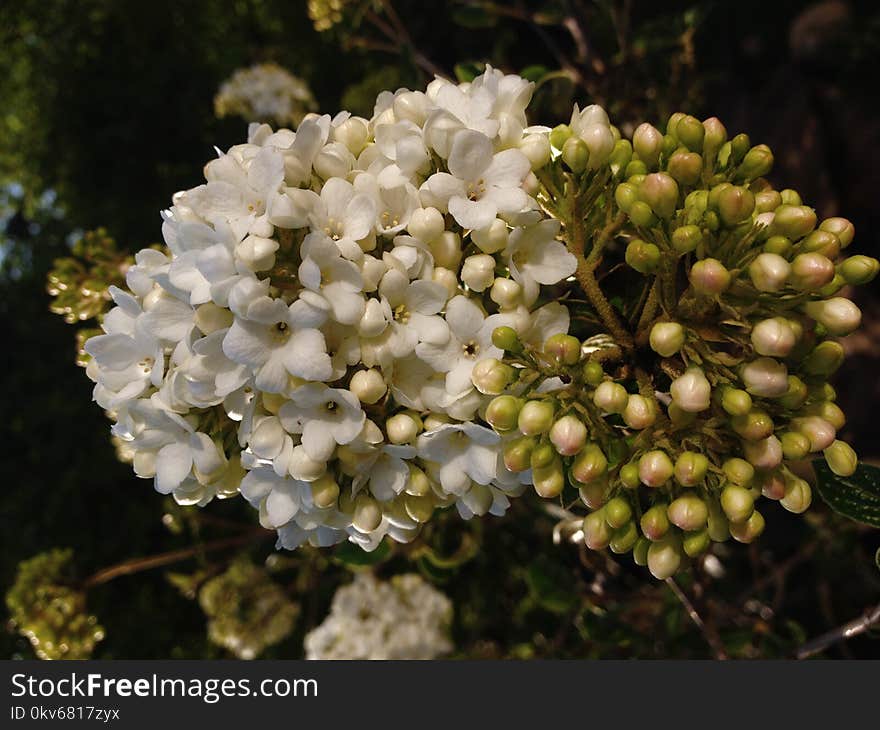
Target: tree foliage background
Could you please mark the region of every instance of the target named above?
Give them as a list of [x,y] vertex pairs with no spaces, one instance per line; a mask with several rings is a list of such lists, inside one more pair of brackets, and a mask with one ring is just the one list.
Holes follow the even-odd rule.
[[[309,2],[313,9],[343,6],[343,21],[318,33],[304,1],[264,0],[122,3],[106,0],[23,0],[0,3],[0,324],[3,346],[0,471],[5,477],[0,506],[0,586],[10,587],[20,561],[53,548],[73,547],[72,581],[87,580],[103,567],[135,557],[188,549],[187,560],[94,585],[87,602],[107,634],[93,654],[100,658],[223,657],[227,651],[210,641],[199,589],[238,555],[263,565],[272,543],[252,536],[251,510],[235,500],[212,505],[200,515],[166,502],[116,460],[103,413],[90,400],[91,385],[77,365],[74,330],[49,311],[46,274],[83,232],[103,226],[127,253],[161,240],[159,213],[174,191],[194,186],[215,145],[223,150],[245,138],[244,120],[214,117],[213,97],[221,82],[239,67],[272,60],[309,82],[323,112],[343,108],[368,116],[378,90],[423,86],[433,70],[464,79],[485,62],[536,79],[535,123],[566,119],[574,101],[603,103],[625,133],[643,119],[661,125],[673,110],[719,118],[775,150],[774,182],[797,187],[822,216],[844,214],[856,223],[858,252],[878,256],[880,133],[875,73],[880,54],[880,11],[873,2],[630,2],[626,0],[514,2],[381,2]],[[453,633],[458,655],[472,657],[709,657],[718,654],[716,637],[724,654],[741,657],[787,657],[806,640],[858,615],[879,599],[878,533],[844,520],[817,503],[805,521],[771,510],[766,535],[754,546],[730,548],[722,555],[723,577],[699,570],[682,585],[708,627],[700,632],[675,594],[639,568],[552,542],[553,516],[519,503],[501,523],[465,524],[453,518],[432,529],[419,551],[381,555],[380,574],[419,569],[451,597],[457,609]],[[298,604],[293,630],[262,654],[268,657],[300,657],[303,634],[325,616],[334,588],[346,580],[356,555],[342,549],[272,556],[263,595]],[[845,436],[869,462],[880,457],[876,439],[878,308],[876,284],[861,293],[866,325],[846,342],[850,357],[837,378],[841,404],[849,418]],[[880,656],[880,645],[868,636],[829,648],[825,656]],[[2,656],[33,656],[27,641],[11,627],[0,635]]]

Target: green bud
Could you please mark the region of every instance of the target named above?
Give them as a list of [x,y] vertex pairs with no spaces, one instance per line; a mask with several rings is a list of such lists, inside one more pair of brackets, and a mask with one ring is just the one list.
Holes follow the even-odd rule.
[[754,497],[750,491],[744,487],[736,484],[729,484],[722,490],[720,501],[721,507],[724,513],[731,523],[742,523],[750,518],[754,511]]
[[834,217],[823,220],[819,226],[819,230],[827,231],[836,235],[842,248],[848,247],[854,238],[855,232],[853,224],[847,219],[840,217]]
[[788,511],[796,514],[800,514],[806,511],[810,506],[812,499],[812,491],[809,485],[805,480],[790,474],[786,474],[784,480],[784,493],[779,502]]
[[644,512],[640,521],[641,532],[649,539],[653,541],[659,540],[668,532],[670,525],[667,513],[667,505],[663,504],[656,504]]
[[573,135],[571,128],[566,124],[560,124],[551,131],[549,137],[550,144],[555,148],[559,150],[563,149],[565,142]]
[[841,247],[839,240],[836,235],[827,231],[815,230],[810,233],[801,241],[800,246],[801,250],[805,252],[815,252],[820,253],[830,259],[834,259],[839,255]]
[[[826,377],[832,375],[842,365],[845,355],[843,348],[837,341],[827,340],[818,344],[807,356],[801,364],[801,369],[805,374]],[[785,406],[790,408],[793,406]]]
[[609,545],[610,549],[616,554],[623,554],[630,551],[634,546],[639,538],[639,533],[635,523],[633,521],[629,521],[613,530],[611,539]]
[[767,175],[772,168],[774,160],[772,152],[768,146],[762,144],[751,148],[744,157],[742,162],[736,170],[735,177],[740,180],[750,181]]
[[703,149],[703,155],[709,164],[709,170],[713,167],[719,151],[721,147],[727,140],[727,132],[723,124],[714,116],[703,121],[704,132]]
[[562,160],[568,166],[570,170],[576,174],[583,173],[587,168],[589,161],[590,151],[585,141],[577,137],[573,136],[566,140],[562,148]]
[[776,254],[783,257],[787,256],[791,251],[792,247],[792,243],[790,239],[784,236],[775,235],[769,237],[765,242],[763,246],[763,250],[768,253]]
[[671,237],[672,244],[677,253],[684,254],[694,251],[703,240],[702,232],[698,226],[694,225],[686,225],[675,229]]
[[780,193],[783,205],[794,206],[802,206],[802,200],[800,195],[796,190],[790,189],[783,189]]
[[751,484],[755,474],[754,467],[746,460],[737,457],[733,457],[728,459],[723,463],[722,468],[726,478],[732,483],[738,485],[747,487]]
[[871,257],[861,255],[857,255],[845,259],[839,266],[838,271],[848,284],[853,285],[862,285],[872,281],[880,270],[880,261]]
[[673,401],[667,407],[667,413],[670,420],[676,427],[682,427],[694,423],[697,417],[697,413],[686,411]]
[[806,400],[808,396],[808,390],[806,385],[798,376],[789,375],[787,379],[787,389],[785,393],[778,398],[778,403],[788,410],[796,410],[800,408]]
[[838,431],[842,429],[846,422],[845,414],[837,404],[829,401],[823,401],[812,404],[808,407],[802,410],[802,415],[808,415],[817,416],[828,422]]
[[632,509],[628,501],[622,497],[614,497],[606,503],[604,511],[606,522],[613,528],[620,528],[630,521],[632,517]]
[[485,419],[496,430],[502,432],[511,430],[516,427],[519,413],[523,405],[522,400],[510,395],[501,395],[493,399],[488,406],[486,412]]
[[631,462],[621,466],[619,473],[619,478],[624,487],[631,489],[635,489],[642,483],[639,477],[638,464]]
[[850,476],[855,472],[858,465],[858,458],[855,452],[846,442],[839,440],[835,440],[832,444],[823,451],[824,456],[828,465],[832,472],[839,476],[846,477]]
[[783,235],[793,240],[797,240],[807,235],[816,227],[817,218],[814,210],[806,206],[782,205],[776,209],[772,226],[773,235]]
[[584,535],[585,544],[592,550],[601,550],[608,546],[612,537],[611,529],[605,520],[604,515],[602,510],[598,510],[584,517],[582,528]]
[[709,505],[708,533],[711,540],[717,542],[723,542],[727,540],[730,535],[728,519],[722,510],[720,504],[713,500]]
[[615,200],[619,208],[628,214],[633,204],[639,200],[636,186],[632,184],[624,182],[617,186],[615,193]]
[[666,130],[666,134],[674,137],[678,123],[682,119],[686,116],[684,112],[673,112],[667,121]]
[[665,158],[667,158],[672,155],[679,145],[677,138],[672,134],[667,133],[663,139],[663,143],[661,155]]
[[580,453],[577,454],[572,464],[571,471],[573,479],[582,484],[590,483],[603,476],[606,472],[608,464],[606,456],[597,444],[587,444]]
[[694,190],[686,196],[684,206],[688,216],[688,223],[693,224],[701,220],[708,207],[708,191],[704,190]]
[[763,531],[765,526],[765,522],[763,517],[758,511],[754,511],[746,521],[738,523],[731,522],[729,528],[731,536],[736,540],[742,543],[750,543],[756,539]]
[[485,358],[476,363],[472,370],[471,379],[473,384],[480,393],[487,395],[500,395],[516,377],[516,370],[494,358]]
[[640,159],[649,167],[656,168],[658,164],[663,142],[663,136],[658,129],[647,123],[643,123],[636,128],[633,137],[633,149]]
[[518,335],[512,327],[506,326],[501,326],[494,329],[492,333],[492,341],[494,346],[506,351],[513,352],[519,352],[522,348]]
[[737,165],[741,163],[744,159],[751,146],[750,140],[747,134],[740,133],[731,140],[731,148],[730,159],[732,163]]
[[657,225],[658,221],[657,218],[649,205],[643,201],[639,200],[632,204],[628,212],[630,219],[636,226],[644,228],[651,228]]
[[521,433],[530,436],[537,436],[548,432],[554,423],[556,410],[554,405],[551,401],[539,400],[527,400],[519,411],[517,425]]
[[528,470],[531,466],[531,456],[537,444],[534,438],[526,436],[509,442],[504,446],[503,455],[505,467],[510,471],[518,473]]
[[705,136],[705,129],[702,123],[694,117],[689,115],[686,115],[679,119],[674,129],[675,133],[678,138],[687,148],[693,152],[698,152],[702,150]]
[[654,244],[637,239],[630,242],[627,247],[625,254],[626,263],[635,270],[643,274],[650,274],[654,272],[659,264],[661,256],[659,248]]
[[696,452],[684,451],[676,460],[674,468],[674,475],[679,484],[686,487],[692,487],[701,483],[705,477],[708,471],[709,463],[708,458],[704,455]]
[[753,409],[748,413],[742,416],[736,416],[731,419],[731,425],[734,431],[743,438],[752,441],[758,441],[768,437],[773,434],[774,428],[774,424],[770,416],[765,412],[757,409]]
[[709,548],[711,542],[708,529],[702,529],[700,530],[686,533],[683,537],[682,544],[685,553],[690,557],[695,558],[702,554]]
[[578,339],[570,335],[560,333],[550,336],[545,342],[543,349],[544,353],[559,364],[570,365],[576,364],[580,359],[581,353],[581,344]]
[[633,547],[633,559],[636,564],[643,567],[647,565],[647,561],[648,551],[652,543],[647,538],[639,537]]
[[619,139],[615,144],[610,157],[609,162],[613,175],[617,177],[622,175],[631,161],[633,152],[631,143],[627,140],[623,139]]
[[670,535],[666,539],[652,544],[648,550],[648,567],[653,576],[659,580],[664,580],[677,572],[681,564],[682,553],[678,537]]
[[652,349],[663,357],[670,357],[680,351],[685,341],[685,332],[683,327],[677,322],[657,322],[652,328],[649,337],[649,342]]
[[674,500],[667,508],[667,515],[671,523],[685,531],[690,531],[702,529],[707,525],[708,515],[708,509],[704,501],[694,494],[685,494]]
[[779,437],[782,447],[784,458],[788,460],[797,460],[804,459],[810,452],[810,440],[804,435],[795,431],[783,432]]
[[678,186],[674,179],[667,173],[660,172],[647,175],[640,186],[639,193],[642,200],[647,203],[659,218],[670,218],[677,208],[679,191]]
[[634,159],[626,166],[623,176],[633,183],[637,182],[633,178],[646,175],[648,172],[648,168],[644,162],[640,160]]
[[561,494],[565,485],[565,479],[563,465],[561,460],[557,457],[548,465],[537,469],[533,469],[532,476],[533,485],[538,495],[544,498],[555,498]]
[[752,410],[752,399],[748,392],[744,390],[733,388],[728,386],[723,389],[721,399],[721,407],[729,414],[735,416],[744,416]]
[[701,156],[695,152],[689,152],[678,150],[670,157],[667,165],[667,169],[670,175],[680,184],[688,187],[696,184],[700,179],[703,166],[703,160]]
[[770,189],[756,193],[756,212],[760,213],[774,211],[782,202],[781,194],[775,190]]
[[583,378],[586,383],[591,386],[596,386],[600,384],[604,377],[604,370],[599,362],[590,360],[586,362],[583,367],[582,372]]
[[545,468],[554,462],[558,457],[552,445],[547,442],[538,444],[533,450],[531,457],[531,465],[533,469]]
[[606,503],[608,495],[608,489],[607,480],[601,479],[578,487],[579,495],[585,505],[591,509],[599,509]]

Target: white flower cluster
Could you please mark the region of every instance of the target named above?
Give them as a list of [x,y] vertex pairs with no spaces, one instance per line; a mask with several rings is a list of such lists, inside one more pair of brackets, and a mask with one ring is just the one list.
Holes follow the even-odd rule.
[[[539,345],[552,334],[568,332],[569,314],[564,304],[541,304],[540,289],[571,277],[577,262],[557,238],[559,223],[544,214],[529,193],[537,182],[531,172],[550,160],[549,129],[527,126],[525,111],[534,86],[522,78],[490,69],[467,85],[435,79],[425,91],[382,92],[370,120],[348,115],[308,116],[295,131],[251,124],[248,141],[205,165],[206,184],[175,195],[162,227],[167,250],[143,249],[126,275],[130,293],[112,288],[116,307],[104,318],[104,332],[86,342],[95,400],[115,417],[114,435],[122,440],[139,476],[155,479],[156,490],[190,505],[240,493],[259,511],[262,525],[279,531],[279,546],[292,549],[306,541],[322,547],[347,539],[371,551],[387,535],[398,541],[410,541],[435,508],[455,504],[462,517],[503,513],[531,478],[505,469],[499,435],[479,422],[490,399],[473,386],[472,373],[479,362],[503,356],[490,337],[497,326],[512,326],[524,342]],[[592,109],[593,126],[608,119]]]
[[306,82],[275,63],[265,63],[238,70],[222,84],[214,99],[215,111],[218,117],[239,116],[249,121],[273,122],[281,125],[290,124],[299,124],[306,114],[316,109],[316,101]]
[[370,573],[360,573],[351,584],[339,589],[334,596],[330,613],[322,624],[307,634],[304,643],[307,660],[429,660],[449,653],[454,649],[449,636],[453,610],[449,599],[416,574],[398,575],[387,582],[378,580]]

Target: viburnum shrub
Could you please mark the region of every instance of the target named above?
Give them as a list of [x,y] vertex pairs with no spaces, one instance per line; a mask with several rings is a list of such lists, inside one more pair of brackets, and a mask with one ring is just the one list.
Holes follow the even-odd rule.
[[166,248],[141,250],[125,275],[128,290],[109,288],[116,305],[84,347],[96,402],[110,413],[121,454],[161,492],[186,505],[243,495],[285,549],[350,541],[371,551],[385,538],[410,542],[436,510],[454,506],[463,518],[504,514],[512,499],[532,490],[586,516],[575,536],[594,549],[630,552],[658,578],[670,576],[719,540],[752,541],[765,529],[759,501],[769,498],[798,514],[810,506],[811,490],[800,464],[821,452],[833,472],[846,477],[856,469],[856,453],[836,436],[845,421],[828,380],[844,359],[836,338],[857,329],[861,314],[844,289],[873,279],[879,262],[864,256],[843,256],[855,233],[846,218],[820,220],[793,189],[775,190],[767,181],[773,153],[742,134],[731,137],[720,121],[673,113],[664,131],[643,123],[627,141],[599,106],[575,107],[568,125],[530,127],[526,113],[534,84],[487,66],[484,74],[463,85],[437,78],[424,90],[380,93],[372,117],[307,115],[295,132],[252,123],[247,140],[205,165],[205,184],[175,195],[162,227]]

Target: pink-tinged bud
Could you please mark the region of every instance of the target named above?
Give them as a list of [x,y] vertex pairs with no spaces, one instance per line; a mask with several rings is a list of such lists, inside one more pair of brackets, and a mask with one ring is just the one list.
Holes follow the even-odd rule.
[[854,238],[855,232],[853,224],[847,219],[840,217],[834,217],[823,220],[819,226],[819,230],[831,232],[836,235],[842,247],[844,248],[848,247]]
[[656,168],[661,153],[663,141],[663,136],[661,132],[651,125],[647,123],[643,123],[637,127],[633,135],[633,149],[640,159],[650,168]]
[[706,158],[713,164],[720,148],[727,140],[727,132],[722,122],[716,117],[712,117],[703,121],[704,132],[703,153]]
[[667,513],[667,505],[663,504],[656,504],[643,513],[640,522],[640,526],[643,533],[649,540],[659,540],[668,532],[670,525]]
[[494,358],[486,358],[477,362],[472,371],[471,379],[478,391],[487,395],[497,395],[503,392],[513,380],[516,373],[513,368]]
[[652,326],[649,338],[650,345],[653,350],[663,357],[670,357],[680,351],[685,341],[685,332],[683,327],[677,322],[658,322]]
[[746,389],[751,395],[760,397],[775,398],[784,395],[788,388],[788,374],[786,366],[782,363],[767,357],[761,357],[743,366],[740,375]]
[[596,388],[593,398],[594,404],[601,410],[608,413],[622,413],[627,407],[629,396],[625,388],[621,385],[613,381],[604,381]]
[[674,380],[670,387],[671,396],[675,404],[683,410],[690,413],[697,413],[710,408],[711,386],[700,367],[692,366],[682,375]]
[[816,230],[806,236],[800,244],[802,252],[815,252],[820,253],[833,260],[840,254],[841,246],[838,238],[834,234],[827,231]]
[[648,174],[640,185],[639,192],[641,199],[648,204],[654,213],[660,218],[671,218],[677,207],[679,191],[677,183],[669,174],[662,172]]
[[773,226],[773,233],[777,235],[783,235],[793,240],[797,240],[807,235],[816,227],[817,217],[814,211],[808,206],[783,204],[775,210],[775,216]]
[[755,540],[763,531],[765,526],[765,522],[763,516],[755,510],[750,517],[744,522],[738,523],[731,522],[729,526],[730,533],[733,538],[739,542],[747,544]]
[[557,497],[563,491],[565,484],[565,480],[563,466],[561,460],[557,457],[549,465],[541,468],[533,469],[532,474],[532,481],[536,492],[539,496],[549,499]]
[[760,441],[751,442],[749,441],[743,442],[743,451],[748,461],[756,467],[760,469],[771,469],[777,467],[783,461],[783,455],[781,443],[775,436],[771,436]]
[[651,487],[659,487],[666,483],[674,474],[674,466],[668,455],[664,451],[656,450],[645,453],[639,460],[639,477],[642,483]]
[[674,468],[674,475],[677,482],[683,486],[688,487],[696,486],[702,482],[708,472],[709,462],[708,458],[702,454],[696,452],[684,451],[676,460]]
[[835,271],[834,264],[825,256],[819,253],[810,252],[800,254],[794,258],[791,267],[791,274],[790,281],[795,288],[804,291],[814,291],[820,289],[834,279]]
[[753,328],[751,334],[751,340],[756,353],[760,355],[775,357],[784,357],[788,356],[797,343],[797,336],[789,321],[781,317],[774,317],[758,322]]
[[590,483],[579,486],[579,494],[581,499],[587,507],[594,510],[600,508],[607,502],[608,496],[608,486],[607,479],[600,479]]
[[650,426],[656,421],[656,413],[652,404],[649,400],[640,395],[629,395],[622,417],[627,426],[637,430],[641,430]]
[[601,550],[608,546],[612,536],[612,528],[606,523],[603,510],[598,510],[584,517],[582,528],[584,535],[585,544],[592,550]]
[[846,443],[836,439],[831,445],[824,450],[824,456],[828,465],[832,472],[839,476],[846,477],[850,476],[856,471],[858,464],[858,458],[856,452]]
[[828,448],[834,441],[836,437],[836,431],[832,425],[823,419],[816,416],[807,416],[793,419],[790,424],[793,429],[805,435],[810,441],[810,451],[814,453]]
[[703,167],[703,160],[701,156],[695,152],[688,152],[680,150],[674,153],[669,159],[667,165],[667,171],[677,182],[684,186],[691,186],[695,184],[699,181]]
[[545,342],[543,348],[544,353],[560,364],[571,365],[575,364],[579,361],[581,354],[581,343],[573,336],[559,333],[551,336]]
[[564,456],[572,456],[578,453],[585,445],[587,438],[587,429],[583,422],[573,415],[566,415],[555,422],[550,431],[550,440],[554,445],[558,453]]
[[545,433],[550,430],[555,419],[555,406],[551,401],[537,400],[528,400],[519,412],[517,426],[524,435],[535,436]]
[[607,468],[607,458],[599,447],[595,444],[588,444],[576,457],[572,463],[571,472],[573,478],[578,482],[582,484],[586,484],[594,481],[605,475]]
[[649,548],[647,557],[649,570],[654,577],[659,580],[664,580],[675,574],[681,565],[682,553],[679,539],[675,536],[670,536],[665,539],[651,544]]
[[748,270],[750,278],[753,284],[759,291],[768,292],[777,292],[784,288],[791,273],[791,266],[783,257],[775,253],[761,253],[750,263]]
[[785,491],[785,478],[777,471],[771,471],[763,475],[760,481],[761,494],[766,498],[774,500],[779,500],[783,498]]
[[803,308],[806,314],[824,326],[829,333],[835,336],[845,336],[858,328],[861,322],[861,311],[851,300],[841,297],[836,297],[831,299],[806,303]]
[[820,401],[812,404],[801,412],[804,415],[817,416],[825,420],[829,423],[838,431],[842,429],[847,421],[844,412],[836,403],[829,401]]
[[808,483],[804,480],[793,475],[786,475],[784,492],[783,496],[780,500],[780,504],[787,510],[796,514],[800,514],[806,511],[809,507],[812,500],[812,491]]
[[731,282],[731,275],[721,262],[711,257],[697,262],[692,266],[689,276],[691,284],[696,291],[709,296],[713,296],[723,293],[729,286]]
[[669,521],[684,531],[700,530],[706,526],[708,519],[708,509],[704,501],[694,494],[685,494],[672,501],[667,510]]
[[717,206],[719,215],[723,224],[728,227],[733,227],[750,218],[755,208],[755,197],[746,187],[731,186],[721,191],[718,197]]
[[721,507],[724,513],[731,523],[741,523],[748,519],[753,514],[754,508],[754,497],[751,491],[742,486],[730,484],[725,486],[721,494],[720,501]]

